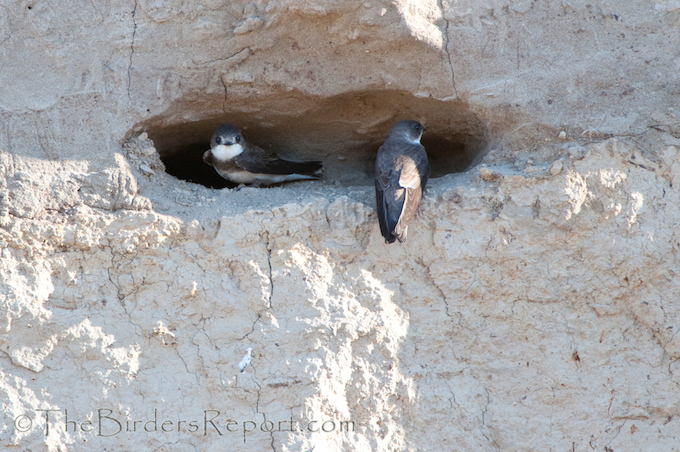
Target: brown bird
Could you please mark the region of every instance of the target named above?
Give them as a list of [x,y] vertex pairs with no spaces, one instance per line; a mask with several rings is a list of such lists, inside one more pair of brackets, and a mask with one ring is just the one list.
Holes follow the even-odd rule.
[[424,147],[419,143],[425,129],[419,122],[411,120],[402,120],[393,126],[384,144],[379,148],[375,164],[375,180],[377,211],[381,232],[387,243],[392,243],[396,240],[402,242],[406,241],[408,224],[413,217],[419,205],[424,190],[431,171],[429,162]]
[[211,139],[211,149],[203,153],[203,161],[207,164],[212,166],[221,177],[238,184],[253,184],[254,186],[274,184],[289,181],[300,180],[319,179],[323,170],[322,163],[318,161],[297,162],[281,159],[274,152],[264,150],[246,141],[237,127],[230,124],[222,124],[214,132]]

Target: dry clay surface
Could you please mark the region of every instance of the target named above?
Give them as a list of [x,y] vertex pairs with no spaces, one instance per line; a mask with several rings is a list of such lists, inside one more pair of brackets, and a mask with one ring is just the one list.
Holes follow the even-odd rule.
[[[0,0],[0,446],[19,451],[407,451],[676,451],[680,442],[680,284],[678,280],[680,157],[680,3],[676,0],[591,1],[473,0],[326,0],[184,1]],[[164,168],[188,166],[202,154],[214,128],[226,120],[244,128],[244,136],[288,156],[324,160],[325,180],[278,187],[215,190],[172,177]],[[393,123],[406,118],[423,121],[434,174],[405,244],[386,245],[378,230],[370,171],[375,152]]]
[[[661,450],[673,450],[680,437],[679,410],[678,267],[679,140],[659,132],[654,162],[628,141],[611,139],[584,147],[581,152],[540,166],[483,166],[465,174],[434,179],[404,245],[386,245],[379,233],[369,187],[340,191],[324,182],[300,183],[284,188],[215,191],[177,182],[162,172],[149,177],[131,173],[122,154],[116,171],[88,173],[86,168],[66,164],[40,169],[40,162],[1,155],[3,200],[0,222],[2,293],[0,391],[3,405],[2,443],[32,450],[190,450],[492,450],[642,450],[651,443]],[[155,196],[167,199],[174,186],[176,200],[165,214],[151,209]],[[279,196],[297,187],[303,199],[280,203]],[[251,347],[252,363],[241,373],[237,365]],[[127,146],[131,157],[149,145],[140,142]]]

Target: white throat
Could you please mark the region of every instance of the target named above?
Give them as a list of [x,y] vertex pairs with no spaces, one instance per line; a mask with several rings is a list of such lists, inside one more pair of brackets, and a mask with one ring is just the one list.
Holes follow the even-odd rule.
[[411,139],[406,133],[406,137],[405,137],[407,141],[413,144],[421,144],[420,142],[422,134],[421,136],[420,136],[416,139]]
[[212,154],[217,160],[222,161],[230,160],[237,156],[241,154],[244,150],[241,144],[236,143],[230,146],[224,145],[218,145],[212,148],[211,151]]

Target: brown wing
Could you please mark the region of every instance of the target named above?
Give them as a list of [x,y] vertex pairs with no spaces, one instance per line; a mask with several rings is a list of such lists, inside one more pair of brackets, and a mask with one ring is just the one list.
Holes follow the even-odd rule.
[[376,207],[381,233],[388,243],[392,243],[397,238],[392,235],[398,221],[398,213],[395,217],[395,211],[400,211],[401,207],[399,201],[395,202],[395,187],[398,183],[399,176],[396,172],[394,157],[389,151],[385,144],[379,149],[376,160],[375,169]]
[[246,148],[243,153],[234,158],[235,163],[245,170],[253,173],[276,174],[299,174],[313,176],[318,176],[322,168],[322,163],[318,161],[296,162],[280,159],[274,152],[266,151],[250,143],[246,143]]
[[402,205],[401,215],[399,216],[399,220],[394,229],[394,234],[400,242],[403,242],[406,238],[407,227],[417,210],[422,197],[422,191],[420,187],[413,189],[405,189],[404,201]]
[[265,170],[271,163],[279,158],[272,152],[266,151],[259,147],[246,142],[244,152],[234,158],[234,162],[243,169],[252,173],[261,173],[266,172]]
[[376,194],[378,217],[382,234],[389,244],[397,240],[403,242],[406,238],[408,224],[414,216],[422,197],[422,193],[430,173],[430,167],[423,147],[400,143],[385,143],[380,149],[376,160],[375,175]]

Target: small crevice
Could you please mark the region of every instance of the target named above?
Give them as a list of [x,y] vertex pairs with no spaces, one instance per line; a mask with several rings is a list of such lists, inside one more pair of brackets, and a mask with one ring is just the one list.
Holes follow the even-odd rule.
[[226,84],[223,79],[223,78],[220,77],[220,81],[222,85],[224,88],[224,99],[222,109],[225,114],[227,111],[227,103],[228,89]]
[[213,64],[219,62],[223,63],[227,63],[227,66],[230,66],[234,64],[237,64],[245,60],[250,54],[250,47],[244,47],[244,48],[236,52],[229,56],[224,58],[220,58],[204,62],[193,60],[191,61],[197,66],[205,66]]
[[486,393],[486,404],[482,412],[482,425],[486,426],[485,419],[486,412],[488,411],[488,407],[490,404],[490,394],[489,390],[485,387],[483,387]]
[[263,414],[263,417],[266,422],[266,415],[260,412],[259,407],[260,400],[262,387],[261,386],[254,378],[252,380],[254,384],[258,387],[257,393],[257,397],[255,411],[259,414]]
[[447,316],[447,317],[451,317],[449,310],[449,306],[448,302],[446,298],[442,292],[442,299],[445,305],[445,312]]
[[132,39],[130,47],[131,53],[130,52],[129,63],[127,73],[127,77],[128,81],[127,85],[128,103],[128,108],[130,107],[131,99],[131,71],[134,52],[134,46],[135,42],[137,25],[136,18],[136,12],[138,5],[138,0],[135,0],[134,7],[132,13],[133,26]]
[[443,32],[443,49],[446,54],[451,73],[451,79],[454,96],[458,99],[458,95],[455,80],[455,73],[453,67],[451,56],[448,47],[449,43],[449,39],[448,32],[450,23],[446,17],[443,5],[443,0],[439,0],[439,7],[442,15],[442,19],[445,21],[446,25]]
[[123,301],[125,297],[121,292],[120,288],[113,280],[110,273],[111,267],[107,269],[108,278],[111,283],[117,290],[117,297],[121,303],[122,304],[124,305]]
[[[487,398],[487,402],[483,410],[482,415],[482,425],[487,428],[489,428],[490,427],[486,425],[486,421],[485,417],[488,410],[488,408],[490,404],[490,394],[489,390],[485,387],[482,388],[486,391]],[[489,438],[485,433],[481,434],[490,442],[491,442],[497,451],[500,451],[500,448],[497,443],[495,439]]]
[[540,217],[541,204],[539,198],[537,198],[535,202],[532,206],[532,215],[534,219],[539,219]]
[[445,307],[445,312],[447,317],[451,318],[451,314],[450,314],[448,301],[444,292],[439,286],[430,272],[428,267],[428,275],[431,281],[433,286],[437,289],[444,303]]
[[253,323],[251,328],[251,332],[247,333],[236,342],[238,342],[242,341],[247,338],[250,334],[254,333],[255,329],[255,325],[260,321],[261,317],[259,313],[258,312],[257,317]]
[[270,293],[269,292],[268,308],[271,309],[272,307],[272,299],[274,290],[273,275],[271,260],[271,253],[272,253],[269,240],[269,235],[267,231],[267,240],[266,242],[267,256],[269,271]]
[[672,369],[673,364],[677,362],[678,360],[679,359],[674,359],[671,357],[669,357],[669,362],[667,368],[670,381],[677,386],[680,387],[680,383],[674,379],[675,376]]
[[[274,441],[273,428],[272,431],[269,432],[270,434],[271,441],[270,445],[272,450],[275,452],[277,452],[275,447],[274,445]],[[263,413],[262,413],[264,421],[266,422],[267,420],[266,415]],[[259,398],[259,395],[258,396]]]
[[194,372],[191,372],[188,367],[186,360],[182,357],[177,348],[173,348],[177,356],[182,362],[184,366],[187,373],[189,374],[193,374],[196,380],[196,383],[199,384],[200,382],[198,375]]
[[[267,422],[266,414],[260,411],[259,406],[261,395],[262,387],[253,377],[252,382],[258,387],[255,411],[258,414],[262,414],[264,422]],[[273,451],[276,452],[274,445],[274,439],[273,430],[268,433],[270,433],[271,441],[270,445]],[[255,373],[257,372],[253,366],[254,372]]]

